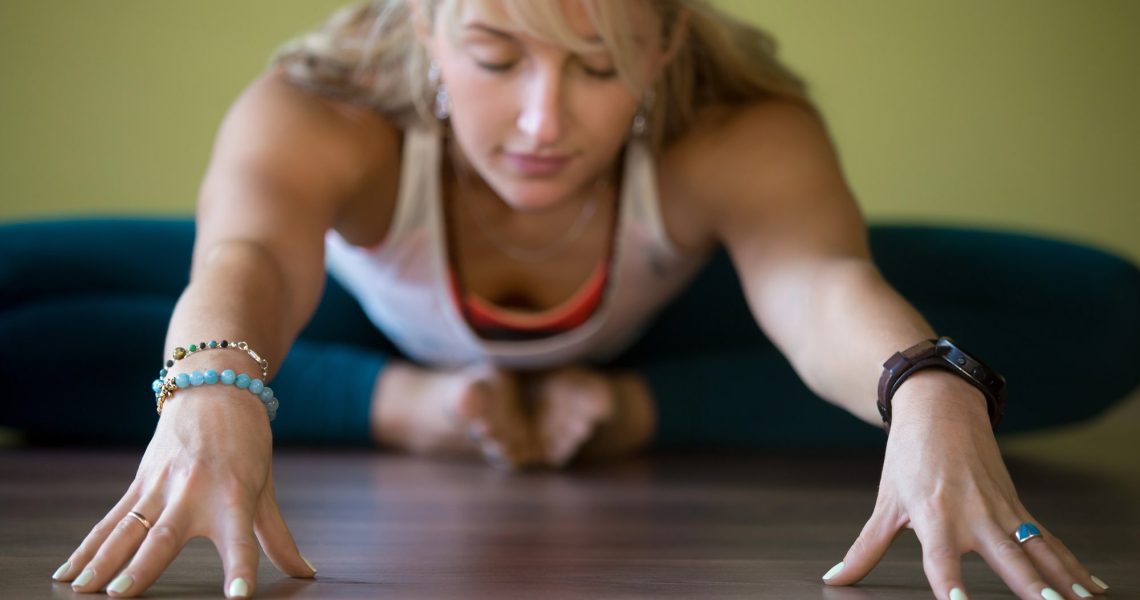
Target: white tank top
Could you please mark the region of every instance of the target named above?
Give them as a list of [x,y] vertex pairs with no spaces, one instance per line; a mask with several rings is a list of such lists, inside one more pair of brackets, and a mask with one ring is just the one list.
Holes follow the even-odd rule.
[[684,255],[667,238],[659,210],[653,159],[642,143],[631,143],[626,152],[613,254],[602,302],[585,323],[573,329],[538,339],[503,341],[482,340],[467,322],[449,283],[449,269],[440,181],[441,138],[435,130],[420,125],[405,132],[400,187],[392,222],[383,243],[369,249],[351,245],[333,230],[326,235],[326,261],[329,272],[354,295],[375,325],[411,358],[429,366],[448,367],[487,364],[516,369],[542,368],[573,363],[607,361],[631,344],[656,313],[690,280],[707,257]]

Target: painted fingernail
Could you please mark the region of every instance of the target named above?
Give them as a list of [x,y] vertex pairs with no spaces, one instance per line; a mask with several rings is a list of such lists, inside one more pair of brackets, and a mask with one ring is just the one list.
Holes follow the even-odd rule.
[[950,592],[949,596],[950,600],[968,600],[967,594],[958,588],[953,588]]
[[845,564],[844,562],[840,562],[832,567],[822,578],[823,580],[827,580],[833,577],[839,573],[844,568]]
[[126,574],[121,574],[111,582],[111,583],[107,588],[108,593],[113,593],[120,594],[126,592],[134,582],[134,578]]
[[83,587],[92,581],[95,574],[93,570],[89,568],[83,570],[79,576],[74,581],[72,585],[74,587]]
[[302,559],[305,563],[311,570],[313,575],[315,576],[317,572],[317,570],[313,565],[307,558],[302,555],[301,557]]
[[71,565],[70,561],[66,561],[53,573],[52,578],[55,580],[59,580],[64,574],[70,570]]
[[1090,577],[1094,583],[1104,590],[1108,590],[1109,586],[1096,576],[1090,576]]
[[243,598],[249,596],[249,588],[248,584],[244,578],[239,577],[232,580],[229,586],[227,594],[228,598]]
[[1091,598],[1092,594],[1085,588],[1079,584],[1072,584],[1072,589],[1079,597],[1084,598]]
[[1041,593],[1042,597],[1046,600],[1064,600],[1064,598],[1057,592],[1051,588],[1044,588]]

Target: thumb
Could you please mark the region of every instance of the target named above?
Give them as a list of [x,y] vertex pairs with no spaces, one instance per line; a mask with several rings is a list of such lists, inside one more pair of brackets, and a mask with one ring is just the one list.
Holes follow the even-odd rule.
[[864,578],[880,561],[900,531],[899,520],[894,517],[894,510],[881,509],[881,503],[876,508],[842,561],[830,569],[822,578],[827,585],[852,585]]
[[302,556],[276,502],[271,472],[267,483],[258,500],[254,522],[255,533],[268,559],[282,572],[292,577],[310,578],[316,576],[316,570],[309,561]]

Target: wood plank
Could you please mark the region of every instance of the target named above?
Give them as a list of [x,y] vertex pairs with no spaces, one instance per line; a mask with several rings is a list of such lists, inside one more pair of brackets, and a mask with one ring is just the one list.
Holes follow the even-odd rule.
[[[472,598],[560,600],[574,598],[768,598],[849,600],[931,597],[921,566],[920,546],[909,531],[900,536],[880,566],[857,587],[831,588],[821,585],[820,575],[841,559],[873,507],[881,457],[876,453],[658,455],[613,465],[508,475],[474,463],[432,460],[367,452],[284,450],[274,460],[281,506],[305,555],[319,568],[316,581],[289,580],[264,560],[259,571],[259,598]],[[49,576],[130,483],[140,454],[137,450],[37,449],[5,449],[0,456],[0,597],[24,599],[77,597],[66,584],[54,584]],[[1140,541],[1134,479],[1016,457],[1009,464],[1026,506],[1061,535],[1094,572],[1113,586],[1111,598],[1133,598],[1140,589]],[[221,598],[222,573],[211,542],[196,539],[150,591],[148,597]],[[1013,597],[1000,580],[977,556],[967,556],[963,569],[973,600]]]

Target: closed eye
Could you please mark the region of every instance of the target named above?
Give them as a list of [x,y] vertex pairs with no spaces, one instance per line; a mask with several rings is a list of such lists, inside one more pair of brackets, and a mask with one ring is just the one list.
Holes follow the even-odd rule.
[[503,63],[488,63],[477,61],[475,62],[479,67],[488,71],[500,73],[509,71],[517,64],[513,62]]
[[597,79],[601,79],[605,80],[612,79],[617,76],[618,73],[616,69],[596,69],[583,65],[582,70],[589,76]]

